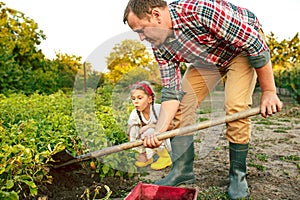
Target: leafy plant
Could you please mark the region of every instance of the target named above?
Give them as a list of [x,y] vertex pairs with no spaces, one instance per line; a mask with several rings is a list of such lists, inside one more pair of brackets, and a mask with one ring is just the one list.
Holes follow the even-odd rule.
[[256,157],[258,159],[261,161],[262,161],[266,162],[268,159],[268,155],[266,154],[257,154]]
[[265,171],[267,169],[266,166],[262,165],[263,164],[258,164],[253,161],[252,160],[249,164],[249,166],[252,166],[256,168],[261,171]]
[[[48,96],[44,95],[35,94],[28,96],[21,94],[12,94],[9,96],[0,95],[0,161],[0,198],[15,199],[16,196],[23,197],[28,193],[34,197],[38,192],[37,184],[43,183],[47,183],[51,184],[52,178],[49,174],[49,169],[47,163],[52,160],[51,155],[64,149],[67,149],[75,156],[95,150],[102,149],[114,145],[127,142],[127,135],[114,118],[116,117],[111,113],[116,113],[109,104],[111,96],[110,87],[107,87],[98,94],[91,92],[83,95],[79,94],[73,96],[65,94],[61,91]],[[129,177],[133,176],[137,171],[133,163],[135,158],[135,151],[128,150],[102,157],[96,160],[94,168],[100,175],[103,178],[107,176],[118,176]],[[106,97],[107,101],[103,101],[102,97]],[[122,117],[126,117],[126,115],[119,113]],[[99,104],[94,101],[99,100]]]

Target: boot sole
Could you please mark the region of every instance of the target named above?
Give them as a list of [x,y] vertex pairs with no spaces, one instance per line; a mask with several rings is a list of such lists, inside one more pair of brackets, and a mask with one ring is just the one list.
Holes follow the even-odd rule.
[[195,179],[191,179],[189,180],[183,181],[175,185],[176,186],[178,186],[184,184],[193,184],[197,181]]

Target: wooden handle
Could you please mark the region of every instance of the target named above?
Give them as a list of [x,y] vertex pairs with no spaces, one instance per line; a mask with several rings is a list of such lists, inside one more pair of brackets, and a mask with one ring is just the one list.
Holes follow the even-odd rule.
[[[164,140],[173,137],[178,136],[182,136],[189,133],[200,130],[210,127],[222,124],[249,117],[256,115],[260,113],[260,108],[257,107],[240,112],[229,115],[223,117],[219,117],[213,120],[206,121],[202,122],[192,125],[176,129],[158,134],[157,133],[157,138],[160,140]],[[80,162],[110,154],[118,152],[132,148],[140,146],[143,144],[142,140],[137,140],[113,146],[98,150],[79,156],[75,159],[66,162],[59,165],[53,166],[56,168]]]
[[172,137],[184,135],[198,130],[206,129],[206,128],[218,125],[225,123],[231,122],[236,120],[245,118],[256,115],[260,113],[260,108],[256,107],[258,108],[254,108],[250,109],[240,112],[229,115],[223,117],[219,117],[213,120],[205,121],[192,125],[184,127],[178,128],[180,129],[175,129],[170,131],[158,134],[157,137],[159,140],[163,140]]

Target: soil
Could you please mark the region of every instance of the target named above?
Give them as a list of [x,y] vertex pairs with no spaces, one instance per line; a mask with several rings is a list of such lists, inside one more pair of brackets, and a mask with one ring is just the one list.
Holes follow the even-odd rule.
[[[294,103],[292,99],[283,97],[282,99],[285,105],[284,110],[280,113],[266,119],[259,116],[252,117],[252,136],[249,153],[247,160],[247,179],[251,195],[251,199],[300,199],[300,106]],[[79,167],[74,169],[67,168],[51,170],[50,173],[53,177],[53,183],[48,185],[39,185],[39,195],[34,199],[44,200],[53,199],[57,200],[90,199],[99,199],[104,198],[107,193],[105,186],[106,184],[112,192],[109,199],[123,199],[135,186],[140,181],[151,183],[164,177],[169,172],[171,168],[167,168],[160,171],[151,171],[149,168],[146,175],[140,174],[132,178],[127,179],[118,177],[110,177],[100,180],[99,175],[88,167],[86,168]],[[229,162],[228,149],[228,143],[225,137],[225,125],[221,125],[200,131],[194,135],[195,147],[195,154],[194,171],[196,178],[196,184],[179,186],[180,187],[198,188],[198,199],[228,199],[227,192],[229,182],[228,177]],[[224,114],[221,106],[217,106],[222,102],[222,97],[215,100],[211,97],[209,105],[213,110],[214,116],[206,114],[201,115],[202,118],[212,119],[218,115]],[[94,193],[97,188],[100,193],[94,198]]]

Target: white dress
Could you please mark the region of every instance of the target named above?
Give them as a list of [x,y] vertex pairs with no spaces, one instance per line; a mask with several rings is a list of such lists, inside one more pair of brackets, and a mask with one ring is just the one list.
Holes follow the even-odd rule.
[[[128,132],[130,140],[130,141],[134,141],[138,139],[140,139],[139,131],[142,125],[140,124],[142,124],[139,117],[137,112],[135,108],[131,113],[128,120]],[[152,158],[158,149],[162,149],[166,147],[169,152],[171,151],[170,139],[165,139],[161,146],[155,149],[147,148],[143,147],[145,146],[140,146],[132,149],[136,149],[139,153],[143,153],[146,152],[147,158],[148,159]],[[146,125],[155,124],[157,123],[157,119],[156,119],[152,109],[152,105],[150,105],[150,119],[148,120],[145,119],[142,113],[140,113],[141,115],[142,120]],[[157,116],[158,117],[160,110],[161,105],[159,104],[154,104],[154,108]],[[152,130],[149,130],[154,128],[151,128],[147,130],[147,132]]]

